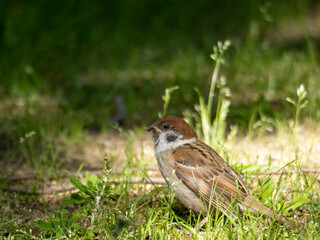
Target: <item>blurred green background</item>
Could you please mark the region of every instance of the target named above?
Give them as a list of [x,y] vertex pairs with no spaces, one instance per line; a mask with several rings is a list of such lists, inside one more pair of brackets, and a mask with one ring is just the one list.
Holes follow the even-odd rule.
[[[316,138],[320,117],[320,0],[255,0],[239,1],[141,0],[87,1],[81,0],[49,1],[27,0],[0,0],[0,234],[8,238],[13,234],[20,238],[48,237],[71,236],[75,239],[105,237],[115,236],[135,220],[133,234],[141,234],[148,238],[164,233],[172,238],[178,218],[174,218],[163,194],[143,187],[129,183],[130,178],[152,174],[143,169],[156,164],[152,154],[150,138],[141,127],[154,122],[163,109],[164,101],[162,97],[168,88],[175,86],[180,88],[171,93],[168,114],[193,119],[193,126],[199,133],[202,126],[205,141],[207,133],[212,141],[211,145],[229,162],[229,150],[235,169],[241,173],[251,189],[256,189],[261,199],[275,197],[275,204],[266,200],[272,206],[282,206],[290,198],[287,209],[295,210],[303,205],[301,209],[290,214],[301,222],[305,221],[308,240],[318,233],[319,209],[317,177],[302,171],[302,167],[318,168],[317,153],[319,145]],[[66,208],[62,195],[48,193],[46,197],[26,195],[24,191],[50,190],[66,184],[68,172],[75,174],[89,170],[101,170],[105,163],[103,156],[109,155],[112,168],[123,173],[115,176],[126,180],[119,184],[98,191],[97,175],[86,175],[88,189],[95,194],[89,195],[79,188],[87,200],[74,199],[75,206]],[[195,92],[196,87],[207,102],[215,62],[210,57],[216,42],[230,40],[231,44],[224,56],[224,63],[220,69],[211,116],[217,120],[206,128],[199,120],[199,95]],[[253,224],[239,224],[239,229],[226,221],[211,233],[230,238],[237,235],[252,239],[246,236],[282,236],[293,239],[303,235],[288,234],[278,225],[258,225],[254,217]],[[269,175],[253,178],[250,172],[267,171],[277,168],[281,170],[286,166],[296,170],[296,177],[281,174],[277,185],[266,179]],[[107,196],[94,223],[96,209],[104,190]],[[292,103],[299,102],[296,89],[300,89],[300,105],[295,107]],[[266,138],[275,133],[287,133],[275,138]],[[41,226],[35,227],[37,219],[44,219]],[[183,229],[201,229],[183,224]],[[103,182],[109,181],[109,174],[105,173]],[[289,182],[293,187],[288,191],[284,188]],[[87,205],[95,211],[82,210]],[[278,198],[281,191],[285,191],[284,197]],[[230,142],[229,149],[223,144]]]
[[1,80],[0,97],[7,114],[2,114],[3,125],[15,125],[14,121],[23,121],[26,116],[28,106],[33,109],[32,120],[48,117],[47,121],[60,125],[58,129],[73,132],[69,128],[102,130],[109,128],[108,120],[116,115],[118,110],[114,100],[119,96],[123,99],[126,111],[123,123],[125,127],[131,128],[135,125],[141,126],[157,118],[157,113],[162,111],[162,103],[161,95],[167,87],[178,85],[181,88],[173,93],[168,113],[180,116],[185,109],[195,110],[193,106],[199,99],[193,88],[198,87],[206,98],[214,64],[210,56],[213,46],[219,40],[231,40],[232,45],[226,54],[226,61],[221,70],[232,93],[229,122],[239,125],[243,131],[247,129],[251,116],[265,116],[280,119],[288,119],[295,115],[285,97],[296,97],[296,89],[300,84],[304,84],[308,93],[309,103],[304,116],[319,121],[320,87],[319,64],[320,32],[320,2],[313,0],[278,1],[274,0],[266,1],[259,0],[241,1],[230,0],[222,1],[205,0],[201,1],[130,1],[126,0],[112,1],[20,1],[0,0],[0,70]]

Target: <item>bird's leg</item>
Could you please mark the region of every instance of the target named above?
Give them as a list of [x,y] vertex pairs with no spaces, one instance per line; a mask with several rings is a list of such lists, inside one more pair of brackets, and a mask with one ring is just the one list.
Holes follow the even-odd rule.
[[200,223],[199,228],[203,228],[201,227],[206,224],[208,220],[208,219],[207,215]]

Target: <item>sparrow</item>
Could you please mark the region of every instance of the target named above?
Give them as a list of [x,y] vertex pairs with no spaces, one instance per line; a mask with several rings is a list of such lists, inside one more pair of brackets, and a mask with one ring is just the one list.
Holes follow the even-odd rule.
[[275,219],[283,224],[293,227],[293,222],[257,200],[250,194],[249,190],[242,177],[214,150],[209,146],[198,139],[196,132],[189,126],[187,122],[180,118],[172,116],[168,116],[158,120],[150,126],[144,127],[147,131],[151,132],[154,143],[155,156],[161,173],[168,185],[172,188],[175,193],[175,197],[186,207],[198,212],[215,214],[217,210],[233,217],[237,217],[247,211],[254,213],[259,212],[270,217]]

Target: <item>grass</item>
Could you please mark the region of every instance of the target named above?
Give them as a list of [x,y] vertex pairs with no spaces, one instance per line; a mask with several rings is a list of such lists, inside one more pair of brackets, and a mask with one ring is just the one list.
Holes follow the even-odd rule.
[[[126,239],[130,238],[139,239],[151,238],[156,239],[202,239],[223,238],[254,239],[263,237],[267,239],[318,239],[319,222],[319,194],[318,174],[310,174],[302,171],[303,167],[318,168],[317,161],[310,163],[310,154],[315,146],[312,141],[308,143],[306,151],[301,148],[301,140],[297,139],[303,132],[304,125],[298,124],[299,113],[303,112],[303,100],[311,98],[308,91],[302,93],[300,86],[297,97],[299,104],[295,104],[296,108],[293,115],[296,120],[292,124],[277,118],[263,119],[264,112],[259,108],[259,115],[252,118],[251,134],[246,137],[242,134],[237,133],[218,144],[218,150],[241,174],[255,197],[269,206],[298,222],[302,229],[288,229],[273,220],[259,215],[248,214],[236,222],[222,215],[210,216],[207,224],[200,228],[200,223],[205,216],[184,209],[174,198],[174,194],[166,186],[146,185],[142,183],[132,184],[130,178],[152,176],[144,167],[154,166],[154,160],[150,151],[146,153],[147,143],[143,140],[137,145],[137,139],[145,139],[139,126],[135,131],[127,132],[119,128],[125,141],[120,142],[125,148],[122,158],[112,154],[107,162],[103,176],[87,174],[83,177],[70,177],[69,181],[78,190],[64,194],[49,194],[40,196],[2,190],[1,202],[3,210],[1,215],[0,230],[4,237],[16,239],[22,238],[39,239],[51,238],[84,239]],[[77,112],[67,108],[60,109],[54,104],[49,111],[44,111],[49,107],[39,104],[40,96],[36,95],[32,98],[28,97],[22,107],[15,102],[8,103],[5,109],[14,121],[7,121],[4,134],[10,134],[11,140],[3,143],[7,150],[3,153],[8,159],[6,168],[12,171],[12,166],[18,170],[12,175],[28,172],[37,172],[37,177],[33,180],[24,181],[18,184],[30,189],[49,188],[51,183],[56,181],[62,185],[68,181],[63,180],[63,169],[77,170],[75,154],[89,144],[88,136],[93,135],[97,137],[111,131],[100,129],[97,133],[85,127],[86,117],[76,119]],[[279,159],[275,162],[272,148],[265,147],[268,152],[262,157],[264,164],[260,163],[262,151],[254,145],[268,136],[265,130],[273,126],[273,133],[266,142],[283,142],[286,138],[292,140],[289,145],[279,145],[282,153],[287,159]],[[172,88],[164,95],[165,109],[173,105],[175,93]],[[291,174],[269,175],[261,176],[254,173],[277,170],[281,173],[284,166]],[[246,152],[246,146],[241,148],[241,141],[250,142],[256,153]],[[110,172],[110,162],[123,171],[119,175],[115,175]],[[103,153],[106,147],[100,144],[100,165],[102,165]],[[113,178],[123,178],[122,184],[111,184]],[[3,188],[11,184],[4,178],[2,182]],[[227,113],[221,108],[222,113],[216,112],[215,116]],[[93,144],[95,149],[99,146],[98,140]],[[17,108],[24,109],[23,115]],[[18,165],[26,169],[19,170]],[[223,92],[216,92],[222,96]],[[131,171],[132,167],[138,171]],[[10,155],[14,149],[14,155]],[[246,161],[241,160],[244,156]]]
[[[15,194],[15,198],[7,199],[10,204],[17,203],[25,210],[13,214],[19,217],[7,222],[2,227],[2,231],[10,231],[15,238],[47,238],[90,239],[95,238],[102,239],[117,238],[121,239],[134,238],[143,239],[148,236],[154,239],[166,239],[170,237],[174,239],[195,238],[211,239],[216,238],[247,238],[251,239],[261,237],[283,239],[299,238],[306,239],[317,239],[318,235],[319,213],[319,185],[316,181],[317,175],[308,174],[303,172],[291,175],[275,175],[270,178],[266,176],[251,175],[257,172],[267,172],[273,169],[279,169],[283,163],[273,162],[264,165],[258,164],[256,159],[251,159],[251,164],[238,165],[233,164],[244,177],[255,197],[300,223],[300,226],[304,226],[301,231],[288,229],[271,220],[258,215],[249,214],[244,218],[240,218],[238,225],[222,215],[212,219],[201,229],[197,229],[201,221],[205,216],[186,210],[174,199],[174,195],[167,187],[151,186],[130,183],[129,179],[136,176],[145,176],[145,171],[132,171],[127,168],[118,176],[109,173],[107,165],[104,175],[99,178],[95,175],[86,175],[83,179],[71,177],[70,180],[78,190],[63,196],[53,196],[57,199],[53,209],[49,206],[54,202],[47,199],[47,206],[42,206],[42,209],[47,209],[47,214],[42,213],[40,220],[33,217],[27,221],[19,223],[18,219],[26,219],[29,207],[34,210],[39,208],[39,202],[45,201],[41,197],[37,198]],[[301,165],[307,163],[307,152],[301,152],[295,157],[292,152],[293,163],[284,169],[301,171]],[[127,163],[131,168],[143,165],[143,158],[136,158],[134,152],[131,148],[131,142],[127,146],[128,154]],[[125,180],[120,184],[112,184],[104,179],[121,177]],[[230,155],[240,154],[240,149],[228,151]],[[236,163],[241,156],[232,159],[232,163]],[[18,210],[19,206],[9,206],[13,210]],[[272,136],[273,140],[285,137],[280,136]],[[4,196],[8,196],[8,192],[4,192]],[[147,158],[152,158],[150,153]],[[270,156],[274,156],[271,151]],[[302,202],[300,198],[305,198]],[[32,233],[28,232],[32,228]]]
[[[97,50],[85,46],[94,46],[94,36],[104,37],[100,28],[90,30],[87,40],[75,46],[88,54],[78,59],[70,49],[75,37],[71,34],[80,34],[78,27],[74,32],[62,27],[59,33],[65,44],[60,48],[50,45],[53,37],[39,36],[40,46],[34,53],[29,50],[17,67],[12,63],[18,51],[26,50],[19,43],[19,38],[11,38],[10,46],[21,46],[5,53],[11,60],[2,65],[0,71],[9,81],[0,85],[0,165],[0,236],[5,239],[175,239],[318,239],[320,222],[319,173],[307,173],[303,169],[320,169],[319,158],[320,83],[319,78],[319,40],[306,34],[298,36],[298,42],[268,37],[267,29],[259,31],[265,22],[259,20],[249,22],[249,31],[244,39],[235,37],[231,39],[232,44],[223,55],[224,64],[215,68],[214,85],[210,81],[212,77],[212,65],[208,43],[213,44],[210,35],[203,36],[201,47],[184,40],[185,35],[176,38],[172,45],[128,46],[125,57],[118,55],[124,45],[120,32],[114,35],[119,42],[113,40],[115,59],[100,58]],[[143,127],[156,119],[158,114],[185,116],[203,138],[215,148],[243,177],[256,198],[299,223],[302,229],[288,229],[273,220],[260,215],[248,214],[236,223],[223,215],[210,216],[207,224],[200,228],[200,223],[205,216],[185,209],[174,198],[174,193],[165,186],[130,182],[132,178],[161,177],[159,173],[149,171],[147,167],[156,167],[150,137],[144,133]],[[117,97],[123,98],[125,103],[125,117],[121,125],[114,125],[108,120],[118,113],[116,102]],[[62,193],[34,194],[39,189],[47,190],[72,184],[75,190]],[[60,55],[68,55],[61,61],[55,61],[53,68],[48,70],[48,61],[34,61],[41,58],[44,51],[46,58],[61,59]],[[68,178],[68,173],[104,169],[103,175],[81,174]],[[12,21],[10,37],[25,18]],[[26,176],[34,173],[34,178],[10,181],[9,176]],[[67,5],[63,15],[57,15],[57,21],[63,21],[72,5]],[[262,9],[264,16],[269,19],[268,11],[273,8],[265,4]],[[205,124],[210,128],[217,126],[211,135],[205,136]],[[8,190],[9,187],[19,187],[30,192]],[[101,52],[108,53],[112,46],[106,45]],[[29,35],[23,40],[31,44],[33,38]],[[39,8],[29,8],[30,17]],[[110,169],[121,170],[119,174],[110,173]],[[281,26],[275,18],[274,28]],[[120,177],[123,181],[119,183],[112,182]],[[229,24],[229,31],[236,29]],[[105,165],[105,153],[109,157]],[[105,59],[97,64],[96,59]],[[158,29],[164,29],[161,22]],[[90,18],[90,10],[85,18]],[[260,171],[267,175],[257,175]],[[280,174],[271,174],[278,170]]]

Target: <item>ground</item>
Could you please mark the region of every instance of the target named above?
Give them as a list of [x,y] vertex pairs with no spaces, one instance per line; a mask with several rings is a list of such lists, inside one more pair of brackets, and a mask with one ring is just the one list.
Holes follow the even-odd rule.
[[[68,171],[58,179],[45,178],[42,184],[35,184],[37,178],[32,168],[26,164],[17,166],[13,163],[7,172],[11,172],[10,177],[18,176],[30,178],[12,181],[10,187],[17,190],[10,193],[4,190],[2,200],[2,210],[3,224],[7,224],[4,220],[12,219],[19,227],[34,225],[35,221],[54,213],[61,204],[61,200],[71,192],[75,192],[74,186],[70,184],[69,179],[64,177],[77,172],[83,163],[82,172],[88,171],[93,174],[102,175],[103,160],[106,153],[111,161],[113,173],[111,179],[118,179],[122,171],[130,160],[130,166],[136,169],[137,174],[130,176],[136,181],[136,176],[147,178],[139,173],[140,169],[147,169],[146,173],[150,178],[161,179],[161,175],[157,170],[157,164],[153,155],[153,145],[150,134],[140,131],[118,131],[114,130],[104,134],[88,133],[84,136],[85,141],[80,144],[66,145],[65,154],[71,157],[62,164],[61,171]],[[258,166],[256,171],[251,172],[250,167],[242,169],[244,174],[254,179],[250,186],[253,192],[260,190],[256,180],[265,178],[265,175],[270,176],[270,172],[277,170],[296,159],[296,161],[283,170],[292,170],[293,175],[289,176],[289,185],[295,184],[297,169],[305,169],[311,177],[320,175],[311,171],[320,169],[318,158],[320,154],[320,129],[318,124],[310,122],[304,122],[294,133],[292,129],[284,126],[282,130],[276,133],[271,133],[260,136],[248,137],[239,135],[225,143],[220,150],[222,156],[226,157],[232,165],[239,166]],[[140,184],[138,188],[133,187],[130,192],[131,198],[137,198],[149,193],[155,186]],[[30,193],[34,190],[41,191],[39,195],[32,195],[25,197],[24,192],[27,188]],[[272,177],[276,184],[279,179],[276,175]],[[293,214],[301,218],[302,211]],[[261,167],[269,165],[268,169]],[[68,191],[60,190],[66,188]],[[16,199],[13,201],[8,199]]]

